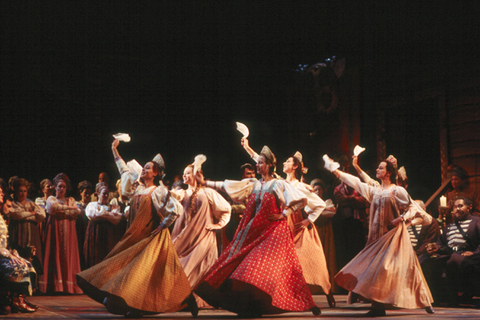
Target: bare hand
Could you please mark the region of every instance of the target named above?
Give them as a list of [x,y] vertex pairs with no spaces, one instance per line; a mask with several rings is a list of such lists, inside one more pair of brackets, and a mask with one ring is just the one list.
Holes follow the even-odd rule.
[[295,228],[296,230],[300,230],[306,228],[310,223],[311,222],[307,219],[304,220],[295,224]]
[[353,155],[352,158],[352,164],[355,168],[358,164],[358,156]]
[[22,260],[13,254],[11,254],[10,257],[12,261],[16,264],[20,264],[26,266],[24,267],[28,267],[26,263]]
[[223,227],[218,224],[209,224],[211,225],[207,225],[206,228],[208,230],[218,230],[222,228]]
[[460,254],[463,256],[467,256],[466,257],[474,255],[472,254],[474,253],[470,251],[466,251]]
[[393,230],[393,228],[398,226],[402,221],[402,218],[400,217],[397,218],[391,221],[390,225],[389,225]]
[[281,214],[273,214],[269,215],[268,219],[272,221],[277,221],[282,219],[285,217]]
[[164,225],[160,224],[157,228],[152,231],[150,235],[156,235],[162,231],[162,230],[166,228]]
[[432,247],[427,246],[426,249],[427,253],[431,255],[438,251],[438,247],[436,247],[436,246],[432,248]]
[[247,138],[243,137],[242,137],[241,141],[241,145],[246,149],[250,148],[249,147],[249,143]]

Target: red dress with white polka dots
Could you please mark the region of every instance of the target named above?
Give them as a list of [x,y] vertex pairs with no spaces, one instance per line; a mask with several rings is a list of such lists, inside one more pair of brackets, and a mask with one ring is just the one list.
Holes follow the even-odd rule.
[[272,214],[277,214],[281,213],[273,192],[254,191],[250,196],[242,219],[232,241],[206,275],[202,284],[197,288],[196,292],[209,303],[216,307],[220,307],[237,313],[248,312],[253,309],[261,314],[311,310],[315,305],[303,275],[299,260],[296,253],[292,234],[286,219],[272,221],[267,218]]

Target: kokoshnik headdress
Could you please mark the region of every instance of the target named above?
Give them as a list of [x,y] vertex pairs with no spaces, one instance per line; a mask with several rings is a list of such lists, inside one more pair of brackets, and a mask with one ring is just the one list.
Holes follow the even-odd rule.
[[292,156],[295,158],[301,163],[302,167],[302,173],[305,174],[308,172],[308,168],[305,167],[303,163],[303,158],[302,154],[298,151],[296,151],[296,153]]

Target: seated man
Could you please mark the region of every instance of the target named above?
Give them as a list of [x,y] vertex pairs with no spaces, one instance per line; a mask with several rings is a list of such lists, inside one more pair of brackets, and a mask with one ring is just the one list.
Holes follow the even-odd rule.
[[[429,285],[436,302],[444,302],[443,298],[447,298],[450,305],[456,306],[462,301],[467,301],[472,296],[474,288],[473,281],[473,277],[477,272],[476,268],[480,265],[480,218],[471,214],[473,203],[469,198],[457,198],[454,203],[453,208],[453,215],[454,221],[447,225],[437,242],[435,247],[427,247],[427,253],[421,256],[419,260],[422,261],[422,268],[426,279]],[[446,271],[446,288],[441,285],[441,279],[444,268]],[[447,295],[444,297],[439,296],[443,291]]]
[[[436,219],[432,219],[432,224],[424,226],[420,222],[419,224],[411,225],[407,228],[413,248],[418,256],[425,254],[428,251],[426,251],[428,243],[436,243],[438,238],[440,235],[440,230],[439,225]],[[420,200],[415,200],[419,205],[422,209],[426,211],[426,208],[424,202]]]

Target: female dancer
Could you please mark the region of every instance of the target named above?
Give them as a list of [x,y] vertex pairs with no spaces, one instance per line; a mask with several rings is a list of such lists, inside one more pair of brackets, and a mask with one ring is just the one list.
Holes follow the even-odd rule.
[[[192,288],[196,287],[200,282],[206,273],[218,258],[217,242],[215,230],[223,228],[230,221],[230,204],[215,190],[197,185],[196,175],[203,175],[200,162],[206,160],[205,156],[200,155],[195,158],[194,164],[189,165],[185,168],[183,176],[184,183],[188,185],[188,190],[181,189],[175,192],[171,191],[183,205],[183,213],[177,220],[172,232],[172,240],[182,266],[188,278]],[[209,306],[201,299],[196,297],[198,306],[205,308]]]
[[131,187],[137,180],[137,174],[129,170],[125,162],[120,156],[117,149],[120,140],[115,139],[112,144],[112,152],[122,178],[122,194],[131,198],[130,226],[124,236],[102,262],[78,274],[77,278],[79,285],[89,297],[106,305],[108,311],[115,314],[123,314],[130,317],[141,316],[145,314],[151,314],[177,311],[189,305],[194,316],[199,312],[192,294],[189,282],[181,266],[174,248],[167,228],[182,212],[182,208],[179,202],[171,197],[168,190],[160,180],[163,176],[165,166],[161,155],[157,154],[153,160],[146,163],[140,175],[141,184],[132,192]]
[[[323,247],[314,223],[323,211],[325,207],[325,202],[315,194],[310,186],[299,181],[303,175],[303,158],[300,152],[297,151],[293,156],[288,158],[283,164],[283,172],[287,174],[286,181],[307,197],[308,203],[304,211],[309,215],[305,218],[302,210],[297,210],[291,214],[288,218],[290,226],[294,235],[295,248],[302,267],[303,273],[306,281],[312,294],[318,292],[322,289],[327,296],[327,300],[330,307],[335,307],[335,302],[331,287],[327,265]],[[247,138],[242,138],[242,145],[256,163],[259,156],[249,145]]]
[[46,236],[43,280],[39,281],[41,291],[45,293],[51,293],[55,292],[75,294],[81,294],[82,292],[75,282],[75,274],[80,271],[80,264],[77,237],[75,224],[75,220],[81,211],[77,206],[74,198],[65,196],[68,189],[70,191],[70,181],[67,175],[59,173],[53,180],[56,191],[56,196],[51,196],[47,199],[46,210],[50,215],[46,225]]
[[[382,183],[378,186],[371,186],[366,183],[362,183],[358,178],[338,170],[339,165],[325,155],[325,168],[333,172],[337,178],[354,188],[366,199],[371,203],[370,212],[369,234],[366,247],[336,275],[335,280],[341,286],[372,301],[372,307],[366,316],[380,316],[385,315],[385,303],[402,308],[425,308],[428,313],[434,313],[431,304],[433,300],[431,294],[411,245],[408,232],[404,223],[418,215],[427,223],[431,223],[431,217],[427,214],[414,202],[410,201],[410,197],[403,187],[396,186],[392,180],[396,175],[396,171],[392,163],[387,160],[381,161],[376,171],[376,176]],[[395,228],[389,232],[389,228]]]
[[[311,310],[316,315],[320,314],[320,310],[314,303],[301,269],[300,263],[296,254],[292,236],[286,219],[289,214],[304,207],[307,203],[306,197],[283,180],[275,180],[272,176],[276,162],[275,157],[266,145],[258,158],[257,171],[262,177],[260,181],[253,179],[245,179],[241,181],[207,182],[207,186],[225,190],[233,201],[241,201],[247,198],[249,199],[240,224],[232,241],[206,275],[203,281],[196,290],[196,293],[214,307],[221,307],[244,316],[255,316],[266,314]],[[199,175],[199,184],[206,184]]]

